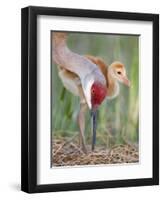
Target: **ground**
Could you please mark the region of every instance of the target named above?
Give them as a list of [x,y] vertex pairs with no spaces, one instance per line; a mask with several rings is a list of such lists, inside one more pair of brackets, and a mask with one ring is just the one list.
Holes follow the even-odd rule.
[[116,145],[109,149],[103,148],[105,147],[96,146],[95,150],[92,153],[90,146],[87,146],[88,151],[87,155],[80,149],[78,143],[74,140],[70,140],[65,138],[61,138],[59,139],[53,139],[52,142],[52,166],[64,166],[85,165],[106,164],[127,163],[135,163],[139,161],[139,157],[138,148],[135,146],[130,144]]

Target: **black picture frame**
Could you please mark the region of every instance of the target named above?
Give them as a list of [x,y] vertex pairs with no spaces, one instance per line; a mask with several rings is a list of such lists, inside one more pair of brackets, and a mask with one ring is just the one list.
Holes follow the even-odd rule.
[[[22,76],[21,85],[21,149],[21,190],[30,193],[60,191],[75,190],[92,189],[109,188],[122,187],[155,185],[159,185],[159,14],[132,13],[94,10],[71,9],[61,8],[39,7],[30,6],[22,9],[21,14],[21,78]],[[104,181],[72,183],[39,185],[37,183],[37,15],[46,15],[65,16],[91,18],[116,19],[146,21],[151,21],[153,24],[153,178],[146,178],[123,180]]]

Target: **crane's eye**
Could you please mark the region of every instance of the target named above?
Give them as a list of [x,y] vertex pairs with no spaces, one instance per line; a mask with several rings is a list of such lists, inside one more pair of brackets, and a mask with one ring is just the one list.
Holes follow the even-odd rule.
[[117,74],[121,75],[121,71],[118,71]]
[[95,92],[95,90],[93,89],[91,91],[93,95]]

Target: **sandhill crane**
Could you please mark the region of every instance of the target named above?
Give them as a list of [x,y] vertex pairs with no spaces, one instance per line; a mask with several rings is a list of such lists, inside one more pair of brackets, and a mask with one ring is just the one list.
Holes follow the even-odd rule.
[[96,139],[96,116],[97,110],[99,106],[103,101],[106,97],[111,98],[116,97],[119,93],[119,81],[130,87],[130,82],[127,77],[125,67],[121,62],[114,62],[109,66],[100,58],[89,55],[82,56],[73,52],[68,48],[66,43],[67,37],[67,33],[61,32],[52,32],[52,52],[53,60],[58,66],[58,73],[61,80],[65,88],[69,91],[75,96],[79,96],[80,100],[80,108],[77,119],[79,127],[80,137],[80,141],[82,146],[82,150],[86,153],[87,151],[85,143],[84,131],[85,127],[85,112],[88,107],[91,111],[91,115],[93,120],[93,127],[92,150],[94,150]]

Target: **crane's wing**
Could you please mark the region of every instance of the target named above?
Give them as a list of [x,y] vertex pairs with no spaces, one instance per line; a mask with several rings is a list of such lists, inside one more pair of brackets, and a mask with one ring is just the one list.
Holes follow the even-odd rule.
[[90,92],[92,84],[96,81],[98,81],[102,83],[102,84],[106,84],[106,81],[104,76],[101,72],[101,71],[97,66],[96,64],[95,64],[85,57],[73,52],[67,47],[66,42],[66,38],[64,37],[64,33],[53,33],[52,38],[52,53],[53,61],[57,64],[70,71],[78,75],[81,81],[82,86],[85,97],[89,108],[91,108],[91,94]]

